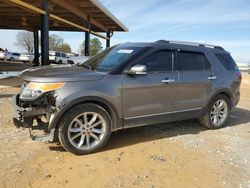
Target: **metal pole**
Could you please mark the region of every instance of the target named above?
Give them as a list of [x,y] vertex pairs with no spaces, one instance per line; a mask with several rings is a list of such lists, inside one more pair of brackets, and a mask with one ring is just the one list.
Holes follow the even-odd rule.
[[43,65],[47,65],[51,64],[49,62],[49,23],[48,4],[48,0],[42,0],[41,3],[42,8],[46,13],[45,15],[41,15],[41,64]]
[[33,32],[34,40],[34,58],[33,62],[34,66],[39,66],[39,39],[38,30],[36,30]]
[[[90,32],[85,32],[85,49],[84,47],[85,51],[85,56],[89,56],[90,54]],[[90,31],[91,30],[90,17],[89,15],[87,19],[87,24],[86,25],[88,30]]]
[[107,35],[108,39],[106,39],[106,48],[110,47],[110,39],[111,35],[110,30],[106,33],[106,37]]

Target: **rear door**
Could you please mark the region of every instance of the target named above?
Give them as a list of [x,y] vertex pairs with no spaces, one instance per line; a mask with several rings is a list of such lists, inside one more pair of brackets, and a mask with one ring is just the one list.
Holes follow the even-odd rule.
[[62,53],[62,59],[63,63],[67,63],[68,59],[66,54],[64,53]]
[[56,63],[59,63],[57,62],[62,61],[62,56],[60,52],[56,52],[55,54],[56,58]]
[[158,123],[162,122],[171,121],[174,109],[174,105],[176,90],[177,76],[177,72],[173,72],[174,58],[174,52],[167,50],[162,50],[154,52],[142,59],[138,62],[135,63],[141,65],[146,65],[147,69],[147,75],[134,75],[136,76],[123,75],[122,101],[123,107],[123,116],[125,121],[125,126],[136,126],[140,125]]
[[217,78],[211,69],[211,65],[208,60],[204,53],[200,52],[184,51],[178,51],[178,68],[179,80],[177,88],[175,112],[176,112],[174,118],[179,120],[182,119],[197,117],[201,111],[201,110],[206,104],[207,98],[210,97],[213,90],[213,83]]
[[18,60],[16,61],[20,60],[20,55],[22,54],[16,53],[11,54],[13,55],[14,60]]

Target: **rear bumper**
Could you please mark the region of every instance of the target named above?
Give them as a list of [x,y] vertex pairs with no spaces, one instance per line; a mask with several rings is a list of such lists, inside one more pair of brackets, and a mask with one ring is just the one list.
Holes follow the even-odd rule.
[[238,106],[236,105],[239,103],[240,97],[240,92],[239,92],[236,94],[235,95],[233,99],[232,104],[233,106],[232,107]]
[[32,61],[31,59],[27,58],[20,58],[19,61],[23,61],[27,62]]

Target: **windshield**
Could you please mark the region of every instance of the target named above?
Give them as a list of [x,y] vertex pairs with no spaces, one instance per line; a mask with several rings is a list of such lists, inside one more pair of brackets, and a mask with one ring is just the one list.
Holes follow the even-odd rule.
[[143,49],[140,47],[135,47],[120,45],[119,45],[107,49],[81,64],[81,65],[87,67],[85,66],[90,67],[91,70],[94,70],[100,72],[108,72],[110,71],[117,66],[121,64],[134,55]]

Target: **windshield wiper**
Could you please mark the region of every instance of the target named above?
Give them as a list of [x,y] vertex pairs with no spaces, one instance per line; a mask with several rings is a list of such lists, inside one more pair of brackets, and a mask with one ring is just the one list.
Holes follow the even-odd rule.
[[77,65],[81,66],[90,70],[93,70],[91,66],[83,63],[84,64],[79,64]]

